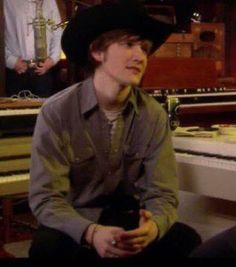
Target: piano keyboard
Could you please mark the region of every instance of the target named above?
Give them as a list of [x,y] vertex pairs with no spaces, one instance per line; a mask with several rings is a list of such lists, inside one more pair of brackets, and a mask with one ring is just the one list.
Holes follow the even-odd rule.
[[19,157],[19,158],[23,155],[29,155],[30,158],[31,149],[32,137],[33,136],[16,136],[18,137],[0,138],[0,165],[3,158],[14,158]]
[[0,117],[3,116],[1,117],[8,116],[14,116],[31,115],[37,115],[39,113],[40,109],[41,108],[26,108],[24,109],[1,109],[0,112]]
[[0,174],[0,196],[14,195],[17,194],[26,193],[28,192],[29,174],[30,173],[23,173],[19,174],[11,174],[13,175],[1,176]]
[[236,184],[236,161],[213,157],[211,155],[210,157],[202,155],[195,155],[187,153],[182,153],[176,152],[177,168],[177,174],[178,172],[180,190],[187,191],[211,197],[219,198],[228,200],[232,201],[236,201],[236,196],[235,192]]
[[236,176],[236,161],[232,160],[221,159],[214,157],[209,157],[202,155],[195,155],[186,153],[182,153],[176,152],[177,161],[182,163],[195,165],[202,166],[214,169],[222,169],[228,171],[234,171]]
[[236,138],[234,138],[227,136],[218,136],[220,137],[212,138],[202,138],[192,137],[194,138],[188,137],[172,137],[174,148],[177,150],[188,151],[189,153],[193,152],[193,154],[195,153],[214,155],[212,156],[217,155],[221,157],[236,158]]

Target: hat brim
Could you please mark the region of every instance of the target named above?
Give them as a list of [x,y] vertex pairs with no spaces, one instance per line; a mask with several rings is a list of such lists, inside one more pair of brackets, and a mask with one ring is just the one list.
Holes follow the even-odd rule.
[[86,65],[88,58],[88,52],[89,46],[97,37],[106,32],[119,29],[128,29],[140,36],[141,38],[151,40],[153,44],[153,51],[155,51],[158,47],[164,43],[167,38],[173,31],[174,27],[172,25],[164,23],[150,16],[142,9],[134,8],[129,10],[122,5],[114,4],[106,4],[102,5],[97,5],[77,13],[69,22],[63,33],[61,42],[64,53],[69,61],[83,67]]

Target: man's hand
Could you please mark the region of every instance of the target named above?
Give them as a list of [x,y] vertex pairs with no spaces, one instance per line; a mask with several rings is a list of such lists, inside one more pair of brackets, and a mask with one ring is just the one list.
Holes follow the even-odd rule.
[[96,231],[92,234],[93,230],[92,226],[88,228],[87,233],[91,232],[86,236],[92,236],[92,240],[87,240],[96,250],[98,254],[102,257],[115,258],[122,258],[129,257],[141,252],[144,248],[148,246],[151,242],[157,238],[158,234],[158,228],[156,224],[152,219],[152,213],[146,210],[141,209],[139,213],[140,214],[139,227],[133,230],[125,231],[123,228],[111,226],[105,226],[99,225]]
[[[93,236],[92,240],[89,240],[91,244],[96,250],[99,255],[104,258],[104,257],[109,258],[122,258],[131,256],[139,252],[140,252],[140,247],[136,248],[135,246],[127,248],[127,249],[122,247],[116,239],[116,237],[122,235],[125,231],[123,228],[111,226],[107,226],[99,225],[99,227],[92,236]],[[87,231],[90,232],[90,226]]]
[[141,250],[148,246],[151,242],[157,238],[158,234],[158,228],[156,224],[152,219],[152,213],[146,210],[142,209],[140,211],[140,216],[139,227],[133,230],[121,232],[117,234],[116,238],[117,242],[119,248],[126,250],[134,249],[138,249]]
[[18,74],[22,74],[26,72],[27,68],[27,63],[25,62],[20,58],[17,59],[14,69],[15,69],[15,70]]
[[35,73],[36,73],[40,76],[44,74],[51,68],[54,66],[54,63],[52,59],[51,58],[47,58],[44,62],[40,62],[36,67],[35,69]]

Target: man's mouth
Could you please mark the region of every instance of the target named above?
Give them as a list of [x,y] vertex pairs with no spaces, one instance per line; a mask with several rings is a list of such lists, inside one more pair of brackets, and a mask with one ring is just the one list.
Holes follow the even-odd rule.
[[129,70],[130,70],[134,73],[136,74],[140,74],[142,71],[142,69],[138,67],[134,66],[129,66],[125,68]]

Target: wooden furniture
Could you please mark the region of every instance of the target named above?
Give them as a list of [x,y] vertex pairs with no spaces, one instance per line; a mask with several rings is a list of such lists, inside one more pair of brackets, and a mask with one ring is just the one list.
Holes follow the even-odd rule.
[[188,88],[209,87],[213,87],[218,85],[217,79],[217,75],[214,60],[206,58],[180,58],[176,57],[172,58],[159,58],[154,56],[149,59],[146,72],[143,78],[142,85],[143,87],[174,88]]
[[157,57],[184,57],[188,58],[192,57],[193,39],[193,35],[189,33],[174,33],[170,35],[170,36],[162,46],[156,51],[154,55]]
[[[204,96],[210,98],[210,93],[208,96],[207,94],[210,88],[212,95],[222,92],[221,83],[218,82],[215,62],[213,59],[205,58],[158,58],[154,56],[149,59],[147,70],[142,81],[142,87],[153,95],[153,92],[158,91],[165,95],[169,94],[180,99],[184,94],[189,97],[192,95],[193,104],[196,104],[201,95],[201,100]],[[180,107],[178,116],[181,126],[188,126],[195,125],[207,127],[213,124],[232,123],[236,123],[236,106],[235,95],[234,99],[230,94],[233,90],[228,90],[224,88],[223,96],[217,97],[217,101],[214,105],[213,99],[210,99],[211,104],[206,103],[199,105],[191,105]],[[224,94],[228,94],[227,101]],[[235,94],[236,88],[234,88],[234,94]]]
[[218,76],[224,76],[225,72],[225,23],[191,23],[191,31],[193,35],[194,42],[193,43],[193,57],[209,58],[215,60],[216,68]]

